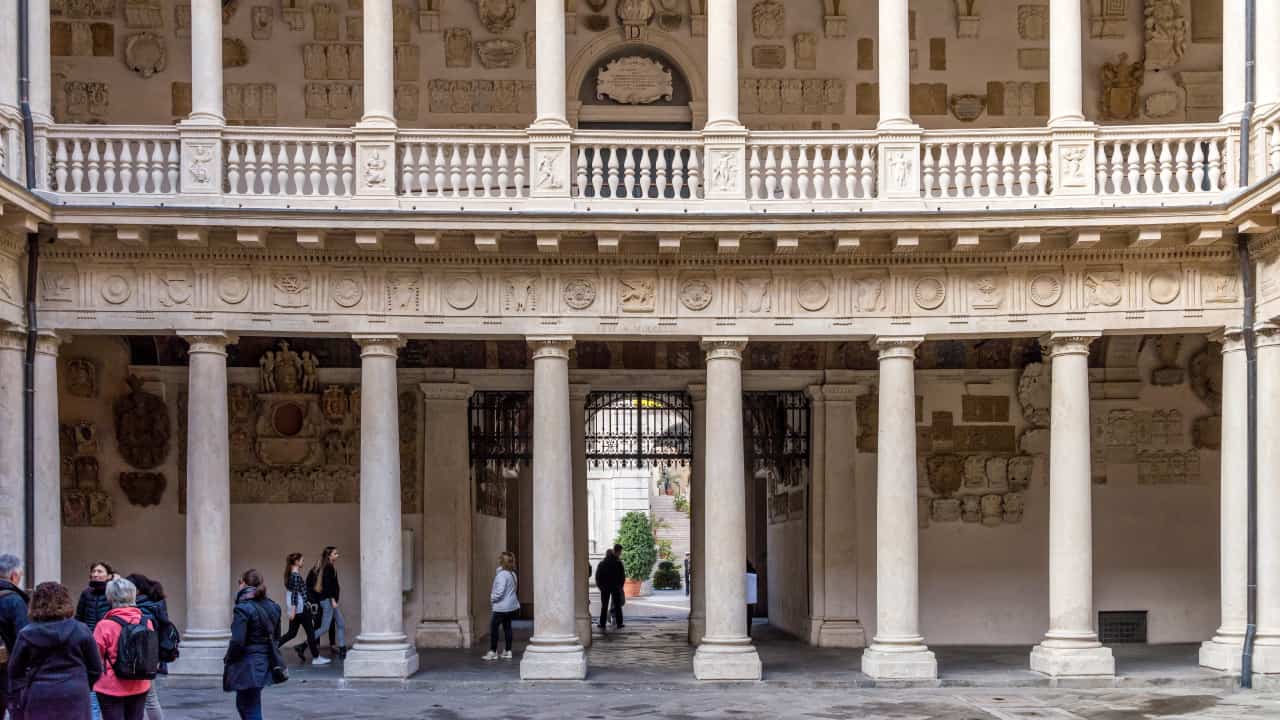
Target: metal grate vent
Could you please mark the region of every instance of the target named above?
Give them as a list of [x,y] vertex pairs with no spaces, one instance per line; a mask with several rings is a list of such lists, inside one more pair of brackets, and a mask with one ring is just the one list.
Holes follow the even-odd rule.
[[1148,632],[1148,611],[1100,611],[1098,620],[1100,640],[1104,645],[1119,644],[1147,644]]

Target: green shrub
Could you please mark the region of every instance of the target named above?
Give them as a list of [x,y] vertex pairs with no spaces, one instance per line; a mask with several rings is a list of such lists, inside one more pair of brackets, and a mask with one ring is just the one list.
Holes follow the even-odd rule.
[[660,564],[658,569],[653,576],[653,587],[658,590],[678,590],[682,588],[681,577],[681,573],[674,568],[674,564],[668,561],[665,561]]
[[672,540],[666,539],[662,539],[658,541],[658,546],[657,555],[661,560],[666,561],[672,559],[674,556]]
[[631,580],[643,581],[648,579],[656,561],[655,541],[653,528],[647,513],[631,512],[624,516],[615,543],[623,546],[622,559],[626,577]]
[[690,511],[690,506],[688,498],[684,494],[675,495],[674,504],[674,509],[680,512],[688,514]]

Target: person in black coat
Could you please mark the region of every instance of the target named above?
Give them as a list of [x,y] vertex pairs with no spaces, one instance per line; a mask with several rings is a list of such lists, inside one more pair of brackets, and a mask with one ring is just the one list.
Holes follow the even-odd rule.
[[45,582],[34,590],[29,624],[19,633],[10,660],[8,670],[10,686],[16,690],[24,686],[22,708],[12,712],[14,720],[88,720],[91,716],[90,689],[103,672],[101,657],[92,634],[74,617],[70,591],[58,582]]
[[114,571],[110,565],[104,562],[95,562],[90,567],[90,583],[82,592],[76,609],[75,618],[86,625],[91,632],[112,608],[110,604],[105,595],[106,584],[116,576]]
[[[171,623],[168,615],[166,597],[162,584],[141,574],[136,573],[126,576],[137,587],[136,605],[152,622],[158,633]],[[158,698],[156,683],[152,682],[147,694],[145,712],[146,720],[163,720],[163,708]],[[159,666],[159,674],[167,675],[167,663],[162,661]]]
[[[27,608],[28,596],[20,588],[23,573],[22,562],[17,556],[3,553],[0,557],[0,639],[11,652],[14,648],[17,636],[28,622]],[[0,716],[2,716],[7,702],[8,674],[0,671]]]
[[596,566],[595,581],[601,597],[601,612],[598,625],[601,629],[605,629],[612,603],[612,608],[617,626],[621,629],[624,625],[622,613],[623,589],[625,582],[625,570],[620,558],[620,554],[616,548],[607,550],[605,556]]
[[258,570],[249,569],[243,574],[239,585],[231,630],[231,639],[225,656],[223,681],[224,691],[236,693],[236,706],[242,720],[262,720],[261,690],[272,684],[272,667],[278,641],[281,610],[277,604],[266,597],[266,584]]

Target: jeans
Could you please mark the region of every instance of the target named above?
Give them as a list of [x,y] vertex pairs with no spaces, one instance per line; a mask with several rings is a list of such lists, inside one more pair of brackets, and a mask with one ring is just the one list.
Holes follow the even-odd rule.
[[89,695],[92,720],[102,720],[102,714],[99,703],[97,693],[92,691],[89,694]]
[[498,645],[498,632],[500,627],[503,632],[505,645],[505,649],[508,653],[512,650],[513,638],[512,621],[516,613],[510,612],[493,611],[491,616],[490,629],[490,650],[496,652]]
[[236,708],[242,720],[263,720],[262,707],[262,691],[259,687],[254,689],[236,690]]
[[610,610],[610,602],[612,601],[612,608],[616,623],[619,628],[624,626],[622,610],[622,606],[624,602],[622,590],[610,590],[608,591],[601,589],[600,595],[601,599],[601,612],[599,620],[599,626],[603,629],[606,625]]
[[104,694],[98,694],[98,701],[103,720],[144,720],[144,715],[147,693],[140,693],[135,695],[125,696],[112,696]]
[[155,684],[153,683],[147,694],[145,702],[145,720],[164,720],[163,710],[158,697]]
[[297,635],[299,628],[304,629],[306,642],[314,658],[320,657],[319,642],[311,613],[296,613],[290,621],[287,633],[280,638],[278,646],[283,647]]
[[323,613],[320,625],[315,631],[314,636],[318,642],[328,631],[331,625],[336,628],[337,638],[337,644],[339,648],[345,647],[345,621],[339,606],[335,606],[330,598],[320,601]]

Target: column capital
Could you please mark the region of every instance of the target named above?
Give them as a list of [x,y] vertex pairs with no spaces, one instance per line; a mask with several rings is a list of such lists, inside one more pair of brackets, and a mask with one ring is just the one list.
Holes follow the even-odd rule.
[[8,326],[6,327],[0,327],[0,350],[13,350],[20,351],[25,350],[26,340],[26,332],[14,326]]
[[921,336],[881,336],[873,339],[871,343],[872,348],[878,351],[880,360],[892,358],[908,358],[914,360],[915,352],[919,345],[923,343],[925,338]]
[[403,337],[398,335],[352,335],[352,338],[361,348],[361,358],[378,356],[398,358],[398,350],[406,345]]
[[1236,326],[1228,326],[1209,334],[1209,341],[1219,343],[1222,347],[1220,352],[1224,355],[1231,353],[1245,350],[1244,334],[1243,328]]
[[528,336],[527,342],[532,351],[532,356],[534,360],[545,358],[555,358],[568,359],[569,353],[575,346],[575,340],[570,336]]
[[1100,332],[1070,332],[1068,333],[1051,333],[1041,338],[1041,344],[1046,353],[1052,358],[1061,355],[1069,355],[1073,354],[1088,355],[1090,343],[1102,336]]
[[589,383],[573,383],[569,385],[569,397],[571,402],[576,403],[584,403],[590,394],[592,389]]
[[37,331],[37,339],[35,348],[37,353],[53,356],[57,356],[60,345],[67,340],[67,336],[63,333],[58,331],[42,330]]
[[461,402],[468,401],[474,393],[474,387],[468,383],[420,383],[419,387],[425,402],[438,401],[457,401]]
[[687,389],[687,391],[694,403],[706,401],[707,393],[706,385],[701,383],[696,384],[690,384]]
[[237,336],[221,331],[193,330],[191,331],[178,331],[177,335],[189,343],[188,354],[216,354],[225,356],[227,353],[226,346],[235,344],[238,340]]
[[1269,323],[1262,323],[1257,325],[1255,330],[1257,347],[1261,348],[1266,347],[1275,347],[1280,346],[1280,325]]
[[722,359],[729,359],[741,361],[743,352],[749,341],[748,337],[737,336],[733,337],[704,337],[700,342],[701,348],[705,351],[707,360]]

